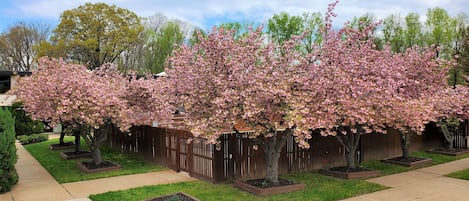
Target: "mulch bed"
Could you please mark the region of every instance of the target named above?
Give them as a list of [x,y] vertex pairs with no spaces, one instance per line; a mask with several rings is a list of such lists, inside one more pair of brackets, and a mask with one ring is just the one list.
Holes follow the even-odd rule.
[[394,164],[403,166],[407,167],[411,167],[422,166],[428,164],[429,164],[433,161],[432,160],[431,158],[423,158],[411,156],[407,158],[400,156],[401,157],[396,157],[383,160],[382,161],[382,162]]
[[262,195],[262,196],[275,194],[284,193],[301,190],[305,189],[305,185],[300,183],[279,178],[279,182],[278,184],[270,182],[264,179],[258,179],[243,181],[235,181],[234,186],[235,186],[245,191],[252,193],[256,195]]
[[371,177],[375,177],[380,175],[380,171],[372,170],[360,167],[351,168],[347,167],[336,167],[329,169],[325,169],[319,170],[319,173],[324,175],[336,177],[345,179],[366,178]]
[[154,198],[152,198],[144,200],[143,201],[177,201],[199,201],[199,199],[197,199],[191,196],[181,192],[180,192],[172,194],[161,196]]
[[81,171],[88,173],[99,172],[105,171],[116,170],[121,169],[121,166],[118,164],[111,161],[103,161],[101,164],[97,165],[90,161],[89,162],[85,161],[86,162],[78,162],[77,165]]
[[283,186],[297,184],[299,183],[292,181],[279,178],[279,184],[273,183],[265,179],[261,179],[249,180],[243,182],[246,183],[252,186],[254,186],[260,188],[267,188]]
[[452,149],[442,148],[438,148],[436,149],[429,150],[426,152],[433,153],[446,155],[453,156],[457,156],[469,153],[469,149],[460,149],[456,148]]
[[90,157],[92,156],[92,152],[88,151],[80,151],[78,152],[72,151],[68,152],[62,152],[61,151],[60,156],[66,160],[75,159],[79,158]]
[[51,150],[55,150],[68,149],[74,148],[75,145],[74,142],[67,142],[60,144],[61,143],[55,144],[50,144],[49,147]]

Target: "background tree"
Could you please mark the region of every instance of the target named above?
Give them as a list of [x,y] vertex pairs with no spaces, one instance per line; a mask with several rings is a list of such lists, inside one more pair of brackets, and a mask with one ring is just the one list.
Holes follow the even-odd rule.
[[446,10],[441,8],[435,7],[437,8],[429,9],[427,11],[425,24],[429,30],[426,34],[427,43],[429,46],[434,45],[441,49],[436,50],[436,56],[444,58],[451,58],[451,53],[452,43],[454,36],[454,28],[456,24],[456,21],[450,17]]
[[15,141],[14,119],[8,110],[4,108],[0,108],[0,142],[2,146],[0,146],[0,151],[1,155],[0,160],[0,193],[7,192],[16,184],[18,180],[18,176],[15,167],[17,160]]
[[310,53],[313,51],[312,48],[315,45],[319,45],[323,43],[324,38],[322,33],[320,32],[325,29],[324,28],[324,23],[322,15],[320,12],[316,12],[312,13],[303,13],[301,16],[303,20],[303,29],[304,35],[302,38],[302,43],[301,47],[303,48],[305,53]]
[[303,33],[303,28],[304,22],[302,16],[292,16],[285,12],[281,12],[283,13],[276,14],[268,20],[267,25],[267,32],[272,40],[280,44],[287,41],[293,37],[291,36],[297,36]]
[[461,70],[464,75],[465,75],[464,84],[467,85],[469,84],[469,39],[469,25],[468,25],[464,34],[461,47],[460,54],[457,58],[458,66]]
[[400,15],[391,15],[385,18],[382,28],[384,42],[390,45],[393,52],[398,53],[403,53],[406,49],[416,45],[423,47],[423,34],[422,25],[419,19],[419,15],[416,13],[408,13],[403,20]]
[[146,61],[146,65],[150,72],[155,73],[159,73],[164,71],[165,62],[167,57],[173,52],[173,50],[182,44],[184,39],[184,36],[180,29],[178,24],[171,22],[166,22],[158,31],[154,31],[150,30],[147,33],[149,38],[147,57]]
[[50,29],[49,25],[45,24],[37,23],[28,23],[20,22],[10,28],[7,32],[0,35],[0,69],[6,70],[17,71],[29,71],[35,69],[35,60],[37,55],[37,51],[34,47],[48,38],[50,33]]
[[98,67],[105,63],[112,63],[127,49],[138,40],[139,33],[143,31],[143,27],[140,22],[140,18],[134,13],[126,9],[119,8],[113,5],[112,6],[102,3],[88,3],[73,9],[64,11],[61,15],[59,24],[53,32],[50,44],[44,43],[40,48],[43,55],[55,57],[62,57],[74,60],[86,65],[91,69]]
[[383,38],[384,42],[390,45],[393,52],[403,52],[405,49],[404,42],[403,37],[404,39],[404,32],[402,24],[402,20],[400,16],[398,15],[390,15],[384,19],[382,27]]

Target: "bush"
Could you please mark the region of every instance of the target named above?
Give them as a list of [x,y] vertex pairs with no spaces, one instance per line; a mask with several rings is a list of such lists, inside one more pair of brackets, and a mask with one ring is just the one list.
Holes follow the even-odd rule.
[[10,112],[6,109],[0,108],[0,193],[7,192],[11,189],[13,185],[17,183],[18,179],[18,176],[16,172],[15,165],[17,161],[17,156],[16,152],[15,139],[14,120]]
[[46,141],[48,140],[48,135],[46,134],[33,134],[31,135],[23,135],[17,136],[17,138],[20,142],[23,145],[35,143]]
[[45,124],[40,121],[33,121],[26,113],[22,108],[23,108],[22,104],[20,103],[15,103],[11,106],[10,110],[15,120],[15,127],[16,135],[29,135],[37,133],[41,133],[44,132]]

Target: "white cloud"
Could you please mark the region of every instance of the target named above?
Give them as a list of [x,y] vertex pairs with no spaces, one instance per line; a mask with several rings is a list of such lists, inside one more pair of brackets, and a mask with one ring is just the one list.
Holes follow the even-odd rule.
[[[119,6],[130,10],[137,13],[140,17],[147,17],[160,12],[171,18],[177,18],[188,21],[199,26],[206,26],[209,20],[218,19],[218,21],[247,19],[251,21],[260,22],[264,22],[275,13],[285,11],[291,14],[300,14],[304,12],[325,12],[328,5],[332,0],[252,0],[234,0],[230,1],[210,0],[100,0],[17,0],[15,1],[11,0],[11,7],[1,9],[3,15],[7,15],[11,18],[24,18],[31,19],[33,18],[51,20],[58,20],[61,13],[65,10],[74,8],[87,2],[102,2]],[[469,11],[469,0],[379,0],[372,1],[354,0],[342,0],[338,5],[335,11],[338,15],[335,24],[343,24],[345,21],[350,20],[355,16],[360,16],[368,12],[372,13],[377,17],[381,19],[391,14],[399,14],[404,15],[410,12],[416,12],[423,16],[428,8],[432,8],[437,6],[446,9],[452,16],[461,11],[465,12]]]

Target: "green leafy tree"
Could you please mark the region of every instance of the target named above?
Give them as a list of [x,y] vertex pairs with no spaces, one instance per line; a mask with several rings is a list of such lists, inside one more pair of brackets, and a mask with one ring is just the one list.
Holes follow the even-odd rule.
[[179,25],[173,22],[168,22],[164,25],[163,25],[159,31],[155,31],[151,30],[148,31],[150,43],[149,44],[149,49],[146,62],[147,62],[146,66],[152,73],[156,73],[163,72],[166,58],[170,55],[174,49],[181,45],[184,39],[184,36],[180,29]]
[[322,44],[324,39],[323,34],[321,34],[321,30],[324,29],[325,24],[322,16],[320,12],[316,12],[312,13],[303,13],[301,16],[303,20],[303,30],[305,33],[304,37],[302,39],[303,46],[306,53],[311,53],[313,50],[313,46],[316,45],[320,45]]
[[469,69],[467,62],[469,53],[467,53],[468,49],[467,38],[468,32],[467,28],[469,28],[468,17],[465,13],[460,13],[455,17],[453,18],[455,23],[452,31],[454,34],[453,40],[452,55],[455,55],[457,61],[461,63],[451,69],[450,68],[450,73],[449,84],[453,86],[460,84],[466,84],[465,79],[469,74]]
[[267,32],[270,36],[271,39],[279,44],[281,44],[286,41],[292,38],[292,36],[299,35],[303,32],[304,28],[303,19],[301,16],[292,16],[285,12],[279,13],[281,14],[276,14],[268,20],[267,27]]
[[13,185],[17,183],[18,180],[18,176],[16,172],[15,165],[17,161],[17,156],[16,152],[15,139],[14,120],[10,112],[6,109],[0,107],[0,170],[0,193],[10,191]]
[[461,79],[461,82],[466,85],[469,85],[469,27],[468,25],[466,29],[463,33],[463,39],[461,43],[461,48],[458,56],[457,57],[458,64],[458,68],[461,72],[462,76],[463,74],[464,79]]
[[404,38],[405,32],[402,20],[400,16],[394,15],[390,15],[384,19],[382,31],[383,35],[383,40],[390,45],[393,52],[397,52],[401,53],[405,51],[405,45]]
[[51,39],[51,43],[42,43],[39,48],[42,56],[57,57],[62,57],[74,60],[86,65],[91,69],[93,69],[105,63],[114,62],[122,53],[139,40],[139,34],[143,31],[143,27],[140,22],[140,18],[134,13],[126,9],[120,8],[113,5],[112,6],[102,3],[88,3],[73,9],[64,11],[61,15],[59,24],[53,32]]
[[438,8],[428,9],[427,11],[425,24],[429,30],[426,34],[426,41],[428,45],[434,45],[440,48],[440,49],[436,51],[436,57],[449,58],[451,57],[452,42],[454,37],[454,26],[456,25],[456,21],[452,18],[449,15],[445,9],[436,7]]
[[423,46],[423,34],[422,30],[423,26],[420,20],[418,13],[411,12],[405,16],[405,29],[406,27],[404,34],[404,44],[406,48],[411,48],[411,47],[416,45],[421,46]]

